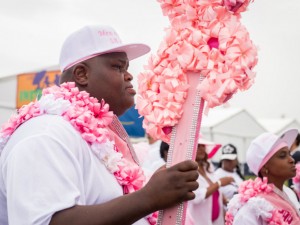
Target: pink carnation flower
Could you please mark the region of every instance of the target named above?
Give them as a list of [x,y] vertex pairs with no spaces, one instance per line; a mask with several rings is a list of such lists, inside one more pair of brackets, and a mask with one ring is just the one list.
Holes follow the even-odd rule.
[[124,161],[119,164],[119,171],[115,172],[115,176],[120,184],[124,186],[125,191],[124,189],[125,194],[127,193],[131,193],[135,191],[140,189],[143,185],[145,180],[145,177],[141,168],[135,164],[133,164],[127,161]]
[[224,0],[224,4],[228,10],[233,12],[235,13],[239,13],[245,11],[250,2],[250,0]]
[[150,225],[156,225],[157,224],[158,216],[158,212],[155,212],[153,213],[147,217],[146,218],[148,221]]

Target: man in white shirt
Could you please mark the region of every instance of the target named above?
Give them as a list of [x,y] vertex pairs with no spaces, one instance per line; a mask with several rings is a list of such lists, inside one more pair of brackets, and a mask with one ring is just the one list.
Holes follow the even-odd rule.
[[66,40],[62,48],[60,58],[60,65],[62,73],[60,87],[52,87],[45,90],[40,100],[31,103],[21,108],[2,129],[0,133],[0,225],[18,225],[22,224],[31,225],[64,225],[68,224],[77,225],[99,225],[104,224],[123,225],[136,224],[140,225],[153,224],[153,212],[176,205],[183,201],[192,200],[195,196],[194,191],[198,186],[196,180],[198,176],[196,163],[192,161],[186,161],[160,171],[153,175],[150,181],[143,187],[143,177],[136,157],[127,135],[117,117],[121,115],[134,104],[135,91],[131,83],[133,77],[128,71],[129,61],[147,53],[151,49],[145,44],[123,44],[115,30],[108,26],[86,26],[70,35]]

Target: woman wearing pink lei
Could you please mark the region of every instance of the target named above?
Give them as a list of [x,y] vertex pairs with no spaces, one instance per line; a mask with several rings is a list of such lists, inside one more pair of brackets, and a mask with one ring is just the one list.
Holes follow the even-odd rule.
[[298,134],[298,130],[294,129],[290,129],[279,136],[269,133],[263,133],[252,141],[247,151],[246,157],[247,163],[252,172],[259,177],[254,180],[249,180],[245,181],[240,185],[238,194],[234,196],[228,205],[228,210],[226,214],[226,225],[237,225],[241,224],[246,225],[296,225],[300,224],[300,212],[299,214],[300,205],[294,192],[284,184],[287,180],[295,176],[296,170],[294,160],[290,154],[290,147]]

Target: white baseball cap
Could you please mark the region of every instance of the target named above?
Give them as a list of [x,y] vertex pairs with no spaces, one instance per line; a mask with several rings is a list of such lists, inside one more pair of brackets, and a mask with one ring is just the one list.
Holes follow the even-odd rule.
[[117,33],[112,27],[108,26],[98,25],[100,26],[86,26],[76,31],[69,36],[65,41],[63,45],[61,50],[59,62],[61,71],[63,71],[69,68],[78,63],[102,54],[113,52],[125,52],[129,60],[131,60],[141,56],[149,52],[151,48],[145,44],[137,43],[124,44]]
[[229,160],[233,160],[237,159],[237,149],[234,145],[230,144],[227,144],[222,147],[222,154],[220,159],[222,160],[226,159]]
[[279,136],[269,132],[264,133],[255,138],[251,143],[247,151],[246,156],[246,161],[251,171],[257,176],[260,170],[277,151],[284,147],[286,147],[290,148],[293,143],[297,137],[298,131],[297,129],[289,129],[281,134]]

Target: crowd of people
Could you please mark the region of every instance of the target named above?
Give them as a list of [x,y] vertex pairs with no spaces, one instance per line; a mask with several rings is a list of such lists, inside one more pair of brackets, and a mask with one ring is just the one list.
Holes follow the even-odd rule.
[[[256,177],[255,179],[246,179],[241,172],[238,159],[239,149],[230,142],[222,146],[207,140],[201,134],[198,140],[197,151],[195,160],[187,160],[166,168],[169,144],[159,140],[152,140],[149,135],[146,145],[131,145],[128,135],[117,118],[134,104],[135,91],[131,83],[133,76],[129,71],[129,61],[148,53],[150,49],[146,44],[123,44],[114,28],[107,26],[86,26],[70,35],[64,43],[60,55],[60,66],[62,73],[59,87],[55,86],[45,89],[40,99],[23,107],[3,127],[0,133],[0,225],[47,225],[83,224],[88,225],[104,224],[123,225],[132,224],[143,225],[156,223],[157,211],[175,206],[184,201],[188,201],[186,219],[186,225],[232,225],[300,224],[300,206],[296,193],[285,184],[296,175],[295,157],[299,154],[296,149],[299,145],[299,130],[291,129],[280,135],[264,133],[253,139],[247,151],[246,158],[247,164]],[[221,148],[219,165],[215,167],[210,159]]]
[[[205,139],[200,135],[197,148],[196,161],[199,165],[198,170],[199,176],[197,180],[199,184],[198,189],[194,191],[196,198],[188,202],[186,225],[215,225],[232,224],[237,225],[241,224],[245,225],[268,224],[300,224],[300,207],[298,193],[295,189],[292,179],[296,174],[296,166],[300,135],[297,129],[291,129],[280,135],[276,135],[271,133],[263,133],[254,139],[247,150],[246,159],[248,167],[253,174],[250,179],[246,179],[242,173],[238,159],[238,152],[237,147],[230,143],[222,145],[214,143]],[[160,152],[161,157],[166,163],[169,147],[169,143],[161,142],[160,147],[155,150]],[[220,147],[221,151],[219,161],[215,166],[212,162],[211,159]],[[292,182],[290,187],[288,181]]]

